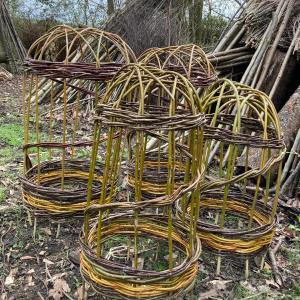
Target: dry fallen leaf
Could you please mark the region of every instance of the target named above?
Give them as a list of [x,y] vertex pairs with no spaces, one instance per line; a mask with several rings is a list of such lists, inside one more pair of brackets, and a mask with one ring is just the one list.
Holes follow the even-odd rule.
[[59,300],[64,297],[65,292],[66,293],[68,293],[71,291],[69,286],[67,283],[64,279],[57,279],[54,281],[53,288],[54,289],[50,289],[49,292],[49,297],[51,297],[55,300]]
[[76,292],[75,293],[76,298],[77,296],[77,300],[82,300],[87,299],[87,287],[84,294],[84,291],[83,286],[79,286],[81,287],[78,287]]
[[279,290],[280,286],[272,279],[268,280],[266,280],[266,284],[269,286],[274,288],[278,288]]
[[39,230],[47,235],[51,236],[52,234],[52,232],[50,228],[46,227],[47,228],[42,228]]
[[272,268],[266,261],[264,265],[264,270],[271,270]]
[[13,270],[12,268],[8,276],[6,277],[4,285],[7,286],[8,286],[14,283],[14,278],[17,273],[18,269],[19,268],[14,268]]
[[30,286],[34,286],[35,284],[33,280],[33,276],[29,275],[27,276],[26,277],[26,281],[29,287]]
[[224,290],[226,289],[226,285],[231,282],[233,281],[230,280],[212,280],[211,283],[216,289],[222,291],[220,290]]
[[11,273],[6,277],[5,282],[5,286],[8,286],[14,283],[14,278],[11,274]]
[[45,264],[52,265],[55,263],[47,259],[43,259],[43,261]]
[[200,294],[200,298],[198,299],[205,300],[206,300],[220,296],[218,295],[223,293],[221,292],[225,290],[226,290],[227,286],[226,285],[231,282],[233,281],[229,280],[212,280],[211,282],[212,288],[206,292]]
[[26,260],[31,260],[36,258],[32,256],[23,256],[19,259],[23,261]]
[[52,276],[52,280],[54,281],[67,275],[69,273],[64,272],[62,273],[58,273]]
[[0,296],[0,300],[7,300],[8,298],[7,293],[4,293]]
[[200,298],[198,299],[205,300],[206,300],[214,298],[218,296],[219,295],[218,290],[214,289],[212,289],[208,291],[203,293],[200,293]]

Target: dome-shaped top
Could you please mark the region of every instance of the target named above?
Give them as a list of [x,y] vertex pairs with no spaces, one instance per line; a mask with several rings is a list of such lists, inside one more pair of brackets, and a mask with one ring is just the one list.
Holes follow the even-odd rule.
[[[234,181],[248,177],[254,177],[265,173],[275,164],[281,160],[284,154],[285,150],[279,119],[275,108],[270,98],[264,93],[242,84],[225,79],[221,79],[211,86],[207,91],[201,102],[203,110],[208,120],[208,126],[204,129],[204,133],[206,140],[206,161],[208,165],[216,154],[219,156],[217,161],[228,169],[230,161],[232,172],[230,176],[227,169],[225,181]],[[237,162],[237,158],[247,156],[247,164],[249,153],[255,149],[258,149],[258,163],[255,168],[249,168],[246,166],[245,170],[237,175],[233,173]],[[209,183],[211,185],[224,185],[223,180]],[[225,159],[227,162],[225,166]]]
[[62,25],[53,28],[47,33],[35,41],[29,49],[27,58],[24,65],[27,71],[33,74],[50,78],[67,78],[74,79],[76,78],[90,80],[110,80],[121,67],[125,64],[131,63],[136,61],[135,55],[128,45],[117,35],[94,28],[73,28],[66,25]]
[[100,30],[95,28],[75,28],[65,25],[61,25],[53,28],[34,42],[28,52],[28,57],[37,60],[41,60],[45,59],[49,61],[68,63],[75,59],[78,62],[83,62],[96,63],[97,66],[104,62],[123,62],[127,63],[134,62],[136,59],[134,53],[130,48],[118,35]]
[[139,57],[138,62],[145,64],[152,64],[163,70],[169,70],[179,72],[187,78],[192,82],[194,86],[198,87],[203,86],[207,86],[217,80],[217,76],[216,72],[214,68],[208,59],[205,53],[199,46],[192,44],[187,45],[173,46],[162,48],[152,48],[147,50]]
[[114,111],[116,114],[114,120],[110,125],[114,123],[118,126],[122,125],[133,129],[142,130],[150,130],[154,129],[161,130],[185,130],[198,126],[204,122],[204,118],[201,112],[201,103],[195,89],[185,77],[175,72],[161,70],[155,67],[135,64],[131,64],[122,68],[116,75],[108,86],[102,102],[99,106],[100,118],[106,117],[110,119]]

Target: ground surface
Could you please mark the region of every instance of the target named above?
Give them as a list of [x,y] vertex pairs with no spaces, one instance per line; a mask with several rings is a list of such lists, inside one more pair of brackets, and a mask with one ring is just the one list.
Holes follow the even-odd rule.
[[[13,80],[0,83],[0,300],[39,299],[82,299],[82,281],[74,252],[79,247],[78,236],[81,226],[81,220],[71,220],[61,225],[60,233],[57,238],[58,224],[46,218],[38,219],[37,229],[34,239],[32,225],[33,221],[22,203],[18,177],[22,172],[22,139],[23,135],[22,122],[21,88],[22,84],[19,77]],[[290,221],[283,212],[279,214],[279,225],[272,248],[283,238],[283,243],[275,256],[284,285],[280,286],[274,281],[271,263],[267,259],[262,270],[258,267],[261,262],[257,259],[251,262],[251,272],[249,281],[244,281],[243,266],[237,259],[233,262],[222,261],[222,277],[214,277],[215,265],[215,260],[212,255],[207,253],[202,256],[201,271],[198,277],[193,296],[186,299],[300,299],[300,245],[299,234],[300,228],[292,219]],[[99,299],[91,289],[88,289],[89,299]]]

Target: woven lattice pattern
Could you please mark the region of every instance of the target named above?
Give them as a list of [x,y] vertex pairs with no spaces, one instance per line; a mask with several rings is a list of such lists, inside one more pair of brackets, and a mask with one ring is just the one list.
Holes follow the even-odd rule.
[[[84,277],[98,292],[109,296],[113,299],[167,299],[185,294],[192,287],[197,273],[200,250],[200,241],[196,233],[197,219],[185,226],[173,214],[173,206],[178,199],[190,197],[197,199],[203,170],[199,156],[203,135],[201,129],[206,120],[201,112],[200,101],[195,90],[186,78],[176,72],[166,72],[150,66],[130,65],[121,70],[108,87],[102,103],[98,105],[94,134],[95,138],[91,166],[91,176],[90,187],[95,180],[93,172],[101,144],[99,138],[102,131],[108,131],[108,140],[105,152],[102,191],[97,205],[90,205],[92,193],[90,188],[84,228],[81,237],[82,248],[81,263],[81,270]],[[122,260],[119,256],[107,253],[106,244],[118,241],[117,236],[127,239],[125,245],[117,242],[115,249],[125,248],[129,255],[128,260]],[[123,172],[127,174],[125,191],[120,191],[116,183]],[[193,201],[189,214],[193,218],[200,207]],[[155,138],[157,148],[151,151],[147,151],[147,144]],[[106,199],[104,195],[108,185],[113,190],[111,199]],[[120,193],[125,193],[126,202],[118,201]],[[159,249],[160,256],[164,252],[166,257],[158,257],[152,249]],[[156,265],[161,263],[165,266],[158,270]],[[126,165],[121,163],[125,155]],[[119,138],[112,139],[117,133]]]
[[214,68],[208,59],[205,53],[199,46],[191,44],[186,45],[174,46],[162,48],[152,48],[145,51],[138,59],[140,63],[152,65],[156,66],[161,69],[164,70],[174,71],[179,73],[188,78],[193,85],[197,87],[202,87],[207,86],[211,84],[217,80],[217,76],[216,72]]
[[[204,144],[202,153],[205,166],[206,181],[201,183],[200,208],[198,218],[198,234],[204,246],[218,255],[217,262],[217,275],[221,270],[221,255],[228,255],[233,258],[237,255],[246,257],[246,276],[248,276],[249,266],[248,258],[264,251],[268,248],[272,240],[276,218],[276,211],[278,204],[279,181],[281,174],[281,162],[285,153],[285,146],[283,142],[278,116],[272,102],[264,93],[241,84],[222,79],[211,86],[201,100],[201,105],[208,121],[204,126]],[[185,222],[191,218],[185,214],[190,211],[191,199],[182,199],[177,202],[177,216]],[[271,198],[271,171],[278,175],[277,183],[274,191],[276,195]],[[263,194],[261,195],[261,187],[263,187]]]
[[[98,103],[107,83],[124,64],[135,60],[134,54],[122,39],[116,35],[92,28],[83,28],[75,29],[65,25],[55,27],[35,42],[29,50],[25,66],[23,110],[24,114],[24,175],[21,179],[25,204],[37,214],[50,214],[57,217],[72,214],[82,214],[86,204],[86,198],[89,175],[89,165],[92,146],[92,134],[89,129],[92,125],[92,118],[94,114],[94,106]],[[100,195],[102,178],[102,165],[98,161],[95,176],[99,181],[92,187],[92,200]],[[25,84],[29,80],[29,89],[25,90]],[[101,140],[108,142],[104,136]],[[110,194],[109,187],[106,195]]]

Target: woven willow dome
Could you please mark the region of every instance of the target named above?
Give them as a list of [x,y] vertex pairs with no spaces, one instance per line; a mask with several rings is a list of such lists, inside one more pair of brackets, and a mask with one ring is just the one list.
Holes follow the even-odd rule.
[[[270,99],[263,93],[244,85],[224,79],[217,82],[209,88],[201,103],[209,121],[204,130],[204,137],[203,160],[205,164],[206,181],[201,186],[200,207],[200,213],[198,217],[198,233],[204,247],[218,254],[217,274],[221,272],[221,254],[233,257],[240,256],[246,258],[246,271],[248,276],[248,258],[263,252],[269,247],[275,230],[276,216],[276,211],[278,203],[279,181],[281,170],[281,161],[284,156],[285,150],[278,117],[275,109]],[[275,184],[275,197],[271,193],[271,172],[279,175]],[[179,216],[190,207],[178,201],[177,208]],[[252,163],[253,158],[257,158],[256,164]]]
[[[51,214],[57,216],[68,214],[77,214],[84,210],[86,203],[87,184],[89,175],[89,159],[92,143],[88,124],[93,113],[92,107],[99,102],[101,96],[99,92],[121,67],[124,63],[128,63],[135,60],[134,55],[128,46],[118,36],[92,28],[74,29],[68,26],[59,26],[54,28],[35,42],[30,49],[25,65],[26,73],[24,80],[24,99],[23,103],[24,119],[24,163],[25,173],[22,179],[23,195],[25,203],[37,214]],[[93,198],[98,197],[101,191],[102,167],[101,161],[96,164],[95,175],[99,180],[93,187]],[[29,80],[29,90],[25,90],[25,83]]]
[[[199,185],[202,179],[200,170],[203,170],[200,152],[203,139],[202,129],[205,119],[201,113],[197,93],[188,80],[179,74],[172,72],[165,72],[156,68],[137,65],[129,65],[120,71],[109,86],[103,99],[103,103],[98,105],[94,136],[95,136],[90,175],[88,206],[85,215],[85,225],[81,237],[82,250],[81,257],[81,271],[85,279],[99,293],[110,299],[170,299],[184,294],[192,288],[198,271],[198,260],[200,253],[200,240],[196,233],[196,220],[192,218],[200,207],[194,201],[190,213],[192,221],[184,226],[173,214],[173,205],[178,199],[190,197],[196,200],[199,195]],[[94,167],[103,151],[105,163],[101,194],[98,205],[90,205],[92,183],[96,181]],[[153,152],[147,153],[147,142],[153,137],[159,140],[157,149]],[[144,197],[148,186],[163,190],[150,197]],[[128,175],[126,187],[122,190],[118,185],[124,173]],[[108,141],[103,143],[100,141],[101,131],[108,131]],[[105,191],[109,188],[111,192],[108,200]],[[153,181],[154,172],[158,180]],[[181,177],[183,169],[185,176]]]
[[217,80],[217,76],[216,72],[214,68],[208,59],[205,53],[199,46],[192,44],[187,45],[173,46],[162,48],[151,48],[145,51],[138,59],[139,62],[145,64],[153,65],[163,70],[175,71],[181,74],[190,80],[192,84],[196,87],[201,87],[208,86]]

